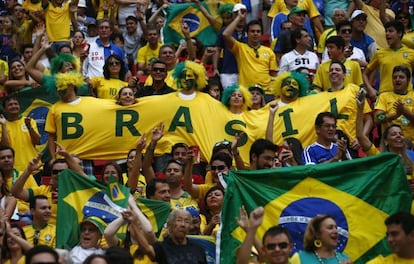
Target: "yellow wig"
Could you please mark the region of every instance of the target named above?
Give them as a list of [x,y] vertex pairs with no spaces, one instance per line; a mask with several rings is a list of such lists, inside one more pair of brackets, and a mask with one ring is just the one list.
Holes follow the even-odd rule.
[[55,75],[56,79],[56,85],[57,91],[59,91],[67,89],[69,85],[72,85],[76,87],[79,87],[85,84],[83,77],[79,72],[73,71],[71,72],[63,73],[59,73]]
[[196,90],[200,90],[206,87],[208,79],[206,75],[206,71],[203,65],[191,61],[180,62],[174,69],[173,76],[174,77],[176,82],[179,89],[182,89],[181,84],[181,80],[185,77],[185,73],[187,69],[191,70],[194,72],[196,85]]

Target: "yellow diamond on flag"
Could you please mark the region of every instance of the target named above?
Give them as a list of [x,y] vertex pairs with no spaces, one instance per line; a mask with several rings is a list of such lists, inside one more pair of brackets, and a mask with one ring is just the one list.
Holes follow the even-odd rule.
[[111,197],[110,197],[112,201],[121,201],[127,198],[125,196],[123,193],[120,189],[118,183],[119,182],[114,182],[109,184],[109,188]]
[[200,10],[197,9],[191,6],[190,6],[181,12],[170,22],[169,27],[171,28],[183,37],[181,27],[181,22],[185,22],[189,26],[190,32],[191,37],[197,36],[200,32],[206,29],[209,25],[208,21],[207,20],[203,15]]

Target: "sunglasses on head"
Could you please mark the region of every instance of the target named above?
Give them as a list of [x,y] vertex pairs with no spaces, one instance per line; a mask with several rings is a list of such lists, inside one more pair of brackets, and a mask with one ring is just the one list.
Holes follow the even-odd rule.
[[228,141],[219,141],[221,142],[217,142],[214,146],[215,147],[226,146],[231,145],[232,142]]
[[279,249],[286,249],[289,245],[290,244],[286,242],[283,242],[279,243],[270,243],[264,246],[268,249],[266,250],[273,250],[277,248],[275,247],[279,247]]

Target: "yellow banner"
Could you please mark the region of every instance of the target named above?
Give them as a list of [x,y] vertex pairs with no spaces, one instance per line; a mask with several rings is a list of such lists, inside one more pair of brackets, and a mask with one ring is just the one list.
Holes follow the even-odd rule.
[[[151,136],[151,130],[161,122],[165,124],[164,136],[157,145],[156,154],[169,153],[172,145],[178,142],[199,146],[203,160],[209,161],[214,144],[225,139],[232,141],[236,133],[245,132],[246,136],[242,140],[240,151],[244,161],[248,163],[249,159],[248,154],[250,146],[254,140],[264,137],[268,118],[268,105],[259,110],[246,112],[240,115],[235,115],[229,112],[222,104],[203,93],[198,93],[193,100],[184,100],[179,97],[177,92],[165,95],[140,98],[137,104],[125,107],[117,105],[111,100],[83,97],[80,103],[75,105],[66,104],[59,102],[52,107],[48,117],[55,125],[50,126],[46,125],[46,131],[53,131],[50,127],[56,127],[58,142],[67,148],[69,152],[78,154],[82,159],[124,159],[129,149],[134,148],[140,136],[145,133],[149,143]],[[355,112],[356,106],[355,97],[359,88],[355,86],[350,86],[341,91],[332,93],[323,92],[319,94],[301,98],[294,102],[278,109],[274,123],[274,142],[279,145],[284,138],[291,137],[299,138],[304,147],[312,143],[316,138],[314,130],[314,120],[319,112],[330,111],[338,115],[338,127],[348,134],[351,139],[355,138]]]

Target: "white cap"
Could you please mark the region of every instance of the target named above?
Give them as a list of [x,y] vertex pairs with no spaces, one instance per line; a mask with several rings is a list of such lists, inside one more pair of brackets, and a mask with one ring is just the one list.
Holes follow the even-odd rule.
[[358,9],[354,11],[353,10],[352,16],[351,14],[350,21],[351,21],[357,17],[358,16],[363,14],[363,15],[367,16],[367,14],[363,11],[359,9]]
[[81,7],[86,8],[86,0],[79,0],[78,5],[78,7]]
[[239,4],[235,4],[233,8],[233,12],[237,12],[242,9],[248,10],[247,9],[247,7],[243,4],[237,3]]

